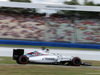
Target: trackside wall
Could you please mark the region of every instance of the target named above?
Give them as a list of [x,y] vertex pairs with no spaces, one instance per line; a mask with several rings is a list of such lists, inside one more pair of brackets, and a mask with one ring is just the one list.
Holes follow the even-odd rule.
[[48,42],[41,42],[33,41],[29,41],[15,40],[0,40],[0,44],[4,44],[15,45],[27,45],[40,46],[45,46],[58,47],[65,47],[78,48],[89,48],[96,49],[100,49],[100,45],[90,44],[85,44],[71,43],[62,43]]

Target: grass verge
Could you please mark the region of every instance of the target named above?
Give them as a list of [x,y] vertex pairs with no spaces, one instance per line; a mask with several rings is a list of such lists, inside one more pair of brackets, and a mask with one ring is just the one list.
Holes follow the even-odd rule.
[[91,74],[95,75],[96,74],[100,74],[100,69],[93,69],[87,68],[83,69],[85,68],[73,67],[75,68],[71,67],[67,67],[53,66],[33,66],[19,65],[0,65],[0,75],[86,75]]
[[[33,65],[1,65],[4,64],[17,64],[14,60],[13,61],[11,57],[0,57],[0,75],[88,75],[92,74],[93,75],[100,74],[100,69],[98,68],[89,68],[75,67],[70,67],[62,66],[64,67],[60,66],[57,66],[43,65],[31,64]],[[85,61],[87,62],[91,62],[93,65],[94,66],[99,66],[100,68],[100,61]]]

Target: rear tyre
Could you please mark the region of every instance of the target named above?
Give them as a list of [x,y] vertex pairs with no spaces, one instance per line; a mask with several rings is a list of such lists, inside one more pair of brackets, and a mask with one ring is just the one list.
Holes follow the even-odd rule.
[[16,62],[19,64],[27,64],[28,62],[28,57],[24,55],[20,56]]
[[71,64],[73,65],[71,66],[80,66],[82,63],[80,58],[78,57],[74,57]]

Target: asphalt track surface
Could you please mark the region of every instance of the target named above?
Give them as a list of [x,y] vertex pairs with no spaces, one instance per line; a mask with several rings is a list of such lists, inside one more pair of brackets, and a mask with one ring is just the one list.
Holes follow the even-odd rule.
[[[100,51],[90,51],[86,50],[88,51],[84,50],[74,50],[62,49],[64,50],[58,49],[50,49],[50,53],[59,53],[65,55],[71,56],[75,56],[79,57],[83,60],[89,60],[100,61]],[[37,48],[33,49],[35,48],[25,48],[11,47],[13,48],[9,47],[0,47],[0,56],[12,57],[13,53],[13,49],[24,49],[25,50],[25,54],[29,52],[36,51],[37,49],[37,51],[42,49]]]

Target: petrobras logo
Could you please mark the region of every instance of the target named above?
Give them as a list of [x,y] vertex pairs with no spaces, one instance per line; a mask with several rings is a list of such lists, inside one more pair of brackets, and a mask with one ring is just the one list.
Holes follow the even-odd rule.
[[61,8],[72,9],[76,9],[76,7],[66,6],[51,6],[49,5],[45,7],[50,8]]
[[44,58],[41,60],[56,60],[53,58]]

